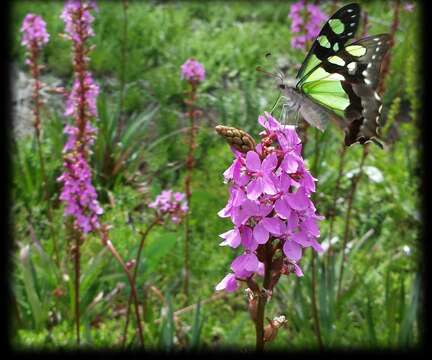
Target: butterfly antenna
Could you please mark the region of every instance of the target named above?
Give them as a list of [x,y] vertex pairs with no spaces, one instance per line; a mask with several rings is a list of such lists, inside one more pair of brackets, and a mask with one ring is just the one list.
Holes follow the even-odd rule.
[[266,60],[271,64],[274,69],[276,69],[276,73],[278,78],[280,79],[282,84],[283,84],[284,80],[285,77],[283,73],[278,67],[276,60],[269,51],[268,53],[265,54],[265,56]]
[[279,80],[283,80],[280,73],[273,73],[266,71],[261,68],[261,66],[257,66],[256,69],[256,71],[261,72],[265,74],[270,77],[275,78],[275,77],[281,79]]

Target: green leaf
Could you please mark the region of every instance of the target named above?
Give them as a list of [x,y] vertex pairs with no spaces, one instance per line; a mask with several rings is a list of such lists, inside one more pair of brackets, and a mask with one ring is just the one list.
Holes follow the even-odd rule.
[[166,302],[165,306],[167,311],[165,316],[161,325],[161,329],[159,339],[159,347],[166,351],[172,350],[173,346],[174,332],[175,330],[174,325],[174,321],[172,305],[172,301],[171,294],[169,293],[165,296]]
[[202,326],[203,324],[203,320],[201,320],[201,312],[200,314],[201,308],[201,304],[200,300],[199,300],[196,306],[196,308],[194,316],[194,320],[193,325],[191,330],[192,334],[191,343],[190,345],[191,349],[197,349],[199,345]]
[[163,257],[167,255],[172,251],[176,244],[178,244],[179,240],[178,234],[165,232],[163,233],[154,233],[152,237],[148,239],[150,244],[145,244],[143,251],[144,264],[143,271],[149,273],[155,271]]

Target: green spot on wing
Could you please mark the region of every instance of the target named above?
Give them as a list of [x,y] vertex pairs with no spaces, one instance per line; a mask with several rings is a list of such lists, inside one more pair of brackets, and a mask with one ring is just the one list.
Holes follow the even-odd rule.
[[333,45],[333,49],[335,52],[339,51],[339,46],[337,42]]
[[341,35],[344,31],[345,27],[342,21],[338,19],[330,19],[328,22],[333,32],[339,35],[340,33]]
[[322,35],[318,37],[317,40],[322,47],[325,47],[330,49],[331,45],[328,39],[325,35]]
[[337,56],[332,56],[328,58],[328,60],[329,62],[340,66],[344,66],[345,65],[345,61],[341,58]]
[[350,55],[358,57],[365,55],[366,53],[366,47],[359,45],[352,45],[345,47],[345,49]]

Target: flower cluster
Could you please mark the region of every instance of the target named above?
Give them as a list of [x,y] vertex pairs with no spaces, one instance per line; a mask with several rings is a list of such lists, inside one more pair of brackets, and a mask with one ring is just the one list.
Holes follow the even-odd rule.
[[205,77],[205,71],[204,66],[194,59],[192,58],[186,61],[181,67],[181,78],[186,80],[190,82],[200,82],[204,81]]
[[34,46],[40,48],[44,45],[49,42],[49,35],[46,29],[46,24],[42,17],[34,14],[29,13],[25,17],[23,21],[22,26],[20,30],[23,33],[22,36],[21,44],[29,49]]
[[68,97],[66,104],[65,116],[71,116],[76,117],[80,115],[79,113],[82,99],[84,99],[84,107],[87,112],[86,116],[97,117],[96,99],[99,93],[99,87],[93,80],[91,73],[87,71],[83,78],[83,85],[79,79],[75,79],[72,89]]
[[156,197],[155,201],[152,202],[147,206],[156,210],[156,211],[161,217],[168,214],[170,216],[173,223],[178,224],[181,220],[188,212],[188,205],[186,199],[186,194],[179,192],[175,192],[175,193],[171,190],[164,190]]
[[98,9],[94,1],[77,0],[68,0],[65,5],[61,17],[65,24],[65,30],[69,38],[75,43],[80,43],[90,37],[95,35],[91,26],[94,20],[94,18],[89,11]]
[[[311,247],[320,253],[322,249],[316,239],[320,236],[318,221],[324,218],[317,215],[316,210],[310,198],[311,193],[315,192],[315,180],[306,168],[301,153],[301,142],[293,126],[282,125],[266,112],[264,116],[260,116],[258,121],[266,129],[261,134],[261,143],[256,146],[254,151],[249,151],[245,154],[234,149],[235,159],[231,166],[224,172],[224,179],[231,184],[229,202],[218,214],[221,218],[230,217],[235,227],[219,236],[225,240],[220,245],[235,248],[242,246],[244,251],[231,263],[231,272],[216,286],[216,290],[235,291],[239,285],[238,281],[249,281],[255,273],[263,277],[264,271],[281,274],[295,273],[298,277],[303,275],[299,263],[302,257],[302,248]],[[271,261],[264,253],[267,246],[271,247]]]
[[89,11],[96,8],[94,2],[90,2],[75,0],[71,0],[66,3],[61,17],[65,23],[65,29],[69,39],[73,41],[74,60],[74,73],[75,77],[72,88],[66,102],[65,116],[75,117],[75,126],[66,125],[64,131],[68,137],[63,149],[64,157],[64,173],[57,179],[64,184],[59,198],[65,202],[65,215],[73,216],[75,220],[74,225],[84,233],[90,232],[100,228],[99,217],[103,212],[97,200],[97,193],[92,184],[92,175],[88,160],[96,134],[96,129],[90,124],[90,117],[97,118],[96,99],[100,89],[94,82],[90,72],[86,70],[89,49],[85,46],[88,37],[94,35],[91,25],[94,19]]
[[317,5],[311,4],[305,5],[305,0],[301,0],[292,4],[290,8],[289,18],[291,19],[291,30],[293,34],[302,33],[302,34],[296,36],[292,36],[291,43],[292,47],[300,49],[304,48],[307,41],[314,40],[318,35],[320,31],[322,23],[328,18],[320,9]]
[[[77,127],[67,125],[64,131],[68,136],[68,140],[64,147],[64,172],[57,180],[63,183],[63,188],[59,198],[66,203],[65,211],[65,215],[73,216],[75,220],[75,225],[84,233],[88,233],[97,229],[100,227],[98,216],[104,212],[98,203],[96,191],[92,184],[91,170],[83,151],[79,151],[78,146],[77,139],[79,131]],[[87,146],[91,145],[94,140],[96,130],[88,123],[83,137]]]

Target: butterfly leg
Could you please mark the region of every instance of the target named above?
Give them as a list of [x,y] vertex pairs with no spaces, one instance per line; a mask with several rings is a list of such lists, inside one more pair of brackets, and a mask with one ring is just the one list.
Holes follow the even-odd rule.
[[270,112],[270,115],[273,115],[273,113],[279,102],[281,98],[281,97],[280,95],[277,99]]

